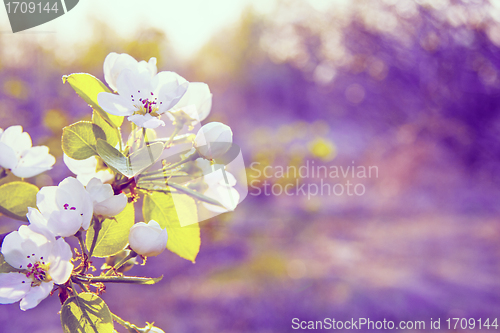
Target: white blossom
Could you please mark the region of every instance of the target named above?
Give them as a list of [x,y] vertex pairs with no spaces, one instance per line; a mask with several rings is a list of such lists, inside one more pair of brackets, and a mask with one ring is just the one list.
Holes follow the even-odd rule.
[[99,216],[110,217],[118,215],[126,207],[127,203],[127,199],[126,194],[122,193],[115,195],[111,185],[107,184],[103,184],[102,181],[96,178],[91,179],[86,187],[87,192],[89,193],[93,203],[93,208],[94,214]]
[[87,185],[89,181],[93,178],[98,178],[104,183],[105,183],[113,179],[114,177],[113,173],[108,169],[96,171],[98,163],[96,156],[92,156],[86,159],[82,160],[75,160],[64,154],[63,156],[63,160],[69,170],[77,176],[76,178],[85,186]]
[[109,59],[105,65],[105,73],[108,71],[109,83],[116,87],[117,94],[103,92],[99,93],[97,98],[100,106],[108,113],[119,116],[128,116],[128,120],[133,122],[138,126],[146,128],[155,128],[165,123],[157,117],[170,109],[178,103],[185,93],[189,84],[184,78],[173,72],[164,71],[156,74],[156,66],[153,68],[151,59],[149,63],[139,63],[136,67],[129,57],[122,55],[108,55]]
[[93,215],[93,203],[89,193],[85,189],[82,183],[73,177],[68,177],[56,186],[48,186],[41,188],[37,195],[37,206],[45,220],[44,224],[52,233],[59,236],[66,237],[73,235],[81,228],[88,229]]
[[233,134],[230,127],[219,122],[210,122],[200,128],[194,141],[194,147],[200,155],[207,159],[213,159],[224,155],[229,149],[231,147]]
[[152,220],[148,223],[141,222],[134,224],[130,230],[129,239],[129,244],[132,250],[141,255],[146,256],[154,256],[158,255],[164,251],[167,245],[168,235],[166,229],[162,229],[156,221]]
[[56,160],[49,152],[48,146],[38,146],[32,147],[32,141],[30,136],[27,132],[23,132],[23,127],[18,125],[9,127],[5,131],[0,128],[0,166],[7,169],[11,169],[12,173],[17,177],[26,178],[32,177],[51,169]]
[[65,284],[70,277],[73,267],[71,263],[72,253],[70,247],[62,238],[56,239],[50,233],[42,231],[35,226],[43,223],[37,220],[44,219],[36,209],[29,209],[28,218],[34,225],[21,226],[18,231],[14,231],[6,236],[3,242],[1,251],[7,263],[21,272],[0,273],[0,304],[9,304],[20,301],[20,309],[27,310],[35,307],[49,295],[53,288],[54,284]]

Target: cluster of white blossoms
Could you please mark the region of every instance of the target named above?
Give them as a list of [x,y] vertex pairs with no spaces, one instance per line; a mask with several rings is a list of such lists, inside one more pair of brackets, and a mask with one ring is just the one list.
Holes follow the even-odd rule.
[[[107,112],[113,115],[128,116],[128,120],[140,127],[153,129],[166,124],[160,118],[164,113],[172,120],[192,127],[207,118],[210,113],[212,105],[212,95],[207,84],[199,82],[189,82],[174,72],[157,72],[156,58],[151,58],[148,62],[136,60],[128,54],[110,53],[105,59],[103,69],[106,81],[111,89],[118,94],[103,92],[98,94],[99,105]],[[193,148],[203,158],[211,161],[224,155],[231,147],[233,139],[233,134],[230,127],[219,122],[210,122],[200,128],[193,142]],[[219,213],[234,210],[239,201],[240,196],[234,188],[236,180],[230,173],[226,172],[223,180],[220,173],[214,173],[204,166],[204,179],[209,188],[204,194],[220,202],[223,207],[203,203],[205,207],[214,212]],[[79,177],[84,179],[81,164],[77,166],[81,161],[71,161],[65,156],[66,165]],[[97,177],[94,164],[85,175]],[[101,178],[106,176],[105,171],[100,170]]]
[[6,262],[18,271],[0,274],[0,304],[9,304],[22,300],[20,306],[23,311],[34,307],[50,293],[54,284],[64,284],[69,278],[73,269],[73,265],[70,261],[73,255],[63,237],[73,236],[81,229],[85,230],[89,228],[93,216],[102,217],[111,217],[120,213],[125,207],[127,203],[127,197],[122,193],[114,195],[111,185],[102,183],[98,178],[92,178],[86,187],[79,181],[72,177],[68,177],[56,186],[45,186],[37,194],[37,208],[28,208],[27,217],[30,223],[28,226],[21,226],[18,231],[14,231],[6,236],[2,245],[1,251]]
[[[93,217],[112,217],[118,215],[126,206],[128,201],[126,195],[122,193],[115,195],[111,186],[96,178],[91,179],[86,187],[79,181],[72,177],[68,177],[55,186],[44,187],[37,193],[37,209],[29,207],[27,216],[30,223],[7,235],[2,245],[1,251],[6,262],[18,271],[0,274],[0,304],[9,304],[21,300],[20,306],[22,310],[31,309],[40,303],[52,290],[54,283],[63,284],[67,282],[73,269],[73,265],[70,260],[73,256],[69,246],[63,238],[75,235],[80,229],[87,230]],[[131,248],[139,254],[146,256],[154,256],[159,254],[166,248],[167,238],[166,230],[161,228],[154,220],[148,224],[138,223],[131,228],[129,237]]]
[[[55,285],[65,285],[71,277],[74,267],[71,260],[74,255],[64,237],[79,236],[94,223],[100,223],[108,218],[112,219],[124,210],[129,200],[126,194],[107,183],[116,179],[112,170],[101,163],[101,157],[92,156],[83,160],[76,160],[64,155],[64,163],[77,177],[67,177],[56,186],[43,186],[36,195],[36,207],[29,207],[27,215],[29,225],[23,226],[5,237],[0,251],[6,263],[13,267],[8,273],[0,273],[0,304],[10,304],[20,301],[21,310],[32,309],[51,293]],[[104,69],[105,80],[114,93],[100,92],[97,97],[99,107],[110,114],[125,117],[139,127],[153,129],[166,124],[160,117],[165,114],[179,129],[187,125],[189,130],[209,116],[212,105],[212,95],[208,86],[198,82],[190,83],[174,72],[158,72],[155,57],[147,61],[138,61],[126,54],[111,53],[105,58]],[[204,203],[206,208],[218,213],[233,210],[239,202],[240,196],[234,187],[237,181],[221,162],[232,146],[233,134],[230,127],[218,122],[211,122],[201,127],[193,141],[192,152],[207,187],[203,194],[219,202],[221,206]],[[0,168],[0,177],[5,176],[8,169],[19,178],[32,177],[52,168],[56,160],[45,146],[32,147],[31,137],[19,126],[12,126],[5,130],[0,129]],[[156,256],[165,250],[168,238],[167,231],[155,221],[135,223],[130,230],[128,239],[133,255]],[[164,332],[150,324],[150,332]]]

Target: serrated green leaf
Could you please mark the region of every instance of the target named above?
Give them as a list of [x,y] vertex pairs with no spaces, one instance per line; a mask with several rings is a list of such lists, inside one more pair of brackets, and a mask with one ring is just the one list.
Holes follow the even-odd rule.
[[114,328],[112,315],[107,305],[101,298],[94,294],[90,293],[81,293],[67,299],[64,303],[61,310],[61,320],[63,331],[66,333],[114,333]]
[[[174,194],[170,193],[152,192],[145,195],[143,206],[143,215],[146,222],[153,220],[159,223],[162,228],[166,228],[168,235],[167,249],[175,253],[181,257],[194,262],[199,251],[201,243],[199,223],[189,223],[197,219],[197,209],[195,201],[187,195]],[[183,225],[191,224],[182,228],[180,219],[191,220]],[[174,201],[173,195],[177,196]]]
[[119,138],[116,130],[95,110],[93,112],[92,118],[92,122],[97,125],[103,130],[106,135],[106,140],[111,146],[116,147],[119,142]]
[[85,121],[81,121],[63,128],[62,143],[62,148],[65,154],[74,159],[81,160],[88,158],[94,155],[98,155],[96,146],[97,142],[97,139],[106,140],[106,134],[98,125]]
[[109,114],[100,107],[97,101],[98,94],[102,92],[111,92],[98,78],[86,73],[76,73],[61,77],[64,83],[68,82],[78,95],[86,101],[93,109],[97,111],[102,118],[112,127],[120,127],[123,122],[124,118],[123,116],[117,116]]
[[130,178],[136,175],[157,161],[163,152],[164,147],[162,143],[154,143],[144,147],[135,152],[128,157],[124,155],[119,151],[104,140],[97,140],[97,151],[99,155],[108,166],[114,170]]
[[[133,203],[129,203],[123,211],[114,218],[117,220],[107,219],[102,223],[102,226],[97,238],[96,245],[94,249],[93,256],[102,258],[117,254],[128,244],[128,238],[130,230],[134,223],[135,218],[134,207]],[[86,237],[86,247],[90,250],[94,236],[94,229],[89,227]]]
[[20,270],[15,268],[6,262],[4,257],[3,254],[0,253],[0,273],[18,272],[22,271]]
[[35,185],[24,182],[17,181],[4,184],[5,185],[0,186],[0,213],[15,219],[23,221],[28,221],[26,215],[28,212],[28,207],[36,207],[36,195],[39,190]]

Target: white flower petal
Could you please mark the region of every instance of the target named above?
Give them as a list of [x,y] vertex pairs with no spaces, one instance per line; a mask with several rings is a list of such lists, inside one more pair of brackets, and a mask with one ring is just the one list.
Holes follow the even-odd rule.
[[149,128],[153,129],[158,127],[161,126],[165,126],[165,123],[161,120],[156,117],[154,117],[149,114],[141,115],[137,114],[137,115],[130,116],[129,115],[128,120],[134,122],[137,126],[145,128]]
[[157,65],[157,60],[155,57],[151,57],[153,58],[150,58],[149,62],[144,61],[144,60],[139,62],[137,67],[139,72],[141,72],[145,71],[149,73],[151,77],[152,77],[157,74],[157,68],[156,63]]
[[87,174],[81,174],[77,175],[77,180],[79,180],[85,187],[92,178],[96,178],[100,180],[104,183],[110,181],[114,178],[114,174],[108,169],[104,170],[101,170],[95,173]]
[[48,219],[52,212],[59,210],[55,200],[56,195],[57,191],[57,186],[45,186],[40,189],[36,196],[37,200],[37,206],[40,211],[45,218]]
[[22,126],[16,125],[18,126],[11,126],[5,130],[0,138],[0,142],[2,142],[6,144],[12,148],[18,156],[24,151],[32,147],[32,143],[31,138],[28,133],[24,132]]
[[118,116],[125,116],[132,115],[136,109],[130,100],[120,95],[104,92],[100,92],[97,97],[99,106],[104,110],[110,114]]
[[112,172],[108,169],[102,170],[96,172],[97,164],[97,160],[96,156],[91,156],[90,158],[82,160],[76,160],[71,158],[64,154],[63,157],[64,162],[70,171],[77,175],[77,180],[81,182],[85,187],[92,178],[96,178],[100,179],[103,183],[112,180],[114,176]]
[[63,160],[66,165],[71,172],[77,175],[82,174],[96,173],[97,161],[96,156],[92,156],[86,159],[82,160],[76,160],[71,158],[65,154],[63,154]]
[[50,240],[54,238],[54,234],[48,229],[48,222],[46,218],[41,214],[39,210],[34,208],[28,207],[28,212],[27,217],[30,223],[29,227],[32,231],[37,233],[42,234],[48,239]]
[[76,179],[72,177],[68,177],[61,181],[58,185],[55,199],[58,209],[75,210],[79,210],[79,208],[82,203],[83,198],[87,193],[84,188],[83,184]]
[[125,69],[133,69],[137,66],[137,62],[134,58],[127,54],[119,54],[112,52],[106,57],[104,62],[103,69],[105,79],[109,86],[115,91],[117,90],[116,83],[117,79],[121,72]]
[[178,103],[174,107],[174,111],[182,110],[187,113],[190,117],[199,121],[203,121],[209,114],[211,110],[212,104],[212,95],[209,88],[207,84],[199,82],[193,82],[195,83],[190,83],[186,92]]
[[20,236],[18,231],[15,231],[8,234],[4,239],[1,250],[2,253],[6,262],[12,266],[19,269],[26,268],[30,262],[25,254],[22,246],[23,238]]
[[89,193],[94,203],[95,202],[101,202],[113,196],[114,192],[110,184],[103,184],[102,181],[96,178],[92,178],[89,182],[86,187],[87,192]]
[[31,309],[35,307],[44,299],[49,295],[52,290],[54,284],[53,280],[49,282],[42,282],[40,286],[32,287],[26,295],[21,301],[20,306],[21,310],[25,311]]
[[4,273],[0,274],[0,304],[11,304],[16,302],[22,299],[30,291],[31,287],[31,280],[21,273],[12,272],[10,273]]
[[[47,258],[49,257],[52,247],[51,242],[55,241],[54,235],[50,234],[48,239],[43,233],[39,233],[37,229],[31,226],[27,226],[23,225],[18,230],[19,234],[23,240],[22,244],[22,248],[25,254],[30,256],[30,260],[38,259],[42,257]],[[23,269],[25,268],[23,265]]]
[[210,186],[214,185],[218,185],[232,187],[236,185],[236,179],[230,172],[226,171],[223,167],[219,169],[215,168],[214,168],[212,172],[205,173],[205,170],[204,173],[204,181]]
[[4,168],[11,169],[15,168],[18,162],[18,158],[14,150],[6,144],[2,142],[0,142],[0,166]]
[[49,270],[49,274],[55,283],[60,284],[67,282],[71,275],[72,271],[74,267],[71,263],[72,254],[70,246],[60,237],[54,244],[54,249],[58,256],[57,260],[51,264]]
[[122,71],[117,81],[118,93],[125,98],[129,100],[131,104],[139,104],[141,98],[145,99],[151,97],[152,88],[151,83],[152,79],[150,73],[146,71],[140,72],[136,70],[134,71],[126,69]]
[[17,176],[23,178],[27,178],[35,176],[45,171],[50,170],[56,161],[55,157],[49,154],[49,149],[45,146],[37,146],[29,149],[25,152],[19,161],[16,167],[12,169],[13,174]]
[[122,212],[125,208],[127,204],[128,200],[124,193],[120,193],[120,194],[110,197],[94,205],[94,214],[110,217],[115,216]]
[[186,92],[188,88],[189,84],[183,77],[174,72],[164,71],[159,73],[154,77],[152,81],[153,91],[154,95],[158,98],[158,105],[159,109],[157,113],[161,114],[172,108],[173,106],[177,104]]
[[62,210],[60,211],[54,211],[48,219],[48,229],[56,235],[64,237],[68,237],[74,235],[82,226],[82,217],[79,212]]
[[203,202],[203,204],[207,209],[217,213],[223,213],[229,211],[233,211],[239,203],[240,196],[236,189],[232,187],[220,186],[215,186],[210,188],[203,194],[216,200],[224,206],[213,205]]

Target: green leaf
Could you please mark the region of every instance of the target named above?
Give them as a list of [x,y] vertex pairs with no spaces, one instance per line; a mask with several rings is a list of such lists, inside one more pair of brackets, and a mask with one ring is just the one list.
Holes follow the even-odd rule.
[[[133,203],[129,203],[123,211],[114,218],[117,220],[111,219],[107,219],[102,222],[101,230],[99,232],[93,254],[94,257],[102,258],[114,255],[120,252],[128,243],[128,238],[130,230],[134,223],[135,219],[134,207]],[[89,250],[91,247],[94,236],[94,229],[89,227],[86,237],[86,245]]]
[[114,333],[114,328],[112,315],[107,305],[101,298],[94,294],[90,293],[81,293],[67,299],[64,303],[61,310],[61,320],[63,331],[67,333]]
[[111,92],[98,78],[86,73],[76,73],[61,77],[64,83],[68,82],[78,95],[86,101],[93,109],[97,111],[102,118],[111,126],[116,128],[120,127],[123,122],[124,118],[123,116],[117,116],[109,114],[100,107],[97,101],[98,94],[102,92]]
[[39,190],[35,185],[25,182],[15,181],[0,186],[0,213],[15,219],[23,221],[28,221],[26,215],[28,212],[28,207],[36,207],[36,195]]
[[104,132],[106,136],[106,140],[111,146],[115,147],[119,142],[119,137],[116,129],[111,126],[95,109],[93,112],[92,118],[92,122],[100,127]]
[[127,283],[138,284],[151,285],[157,283],[162,280],[163,276],[156,278],[139,277],[131,276],[105,276],[85,277],[77,276],[76,279],[82,282],[87,283],[95,283],[99,282],[106,283]]
[[81,121],[63,128],[62,143],[62,148],[65,154],[74,159],[78,160],[82,160],[98,154],[96,146],[98,139],[106,140],[106,134],[98,125],[85,121]]
[[97,140],[97,151],[99,155],[108,166],[114,170],[130,178],[136,175],[156,162],[162,154],[164,147],[162,143],[154,143],[144,147],[133,153],[128,158],[104,140]]
[[20,270],[15,268],[6,262],[4,258],[3,254],[0,253],[0,273],[18,272],[22,271]]
[[[181,225],[180,219],[191,221],[189,222],[197,221],[197,209],[195,201],[186,195],[173,194],[169,194],[158,192],[152,192],[145,195],[143,206],[143,215],[146,222],[153,220],[159,223],[161,227],[167,229],[168,237],[167,248],[181,257],[194,262],[199,251],[201,243],[200,234],[200,228],[198,223],[194,223],[183,227]],[[176,196],[174,201],[173,195]]]

